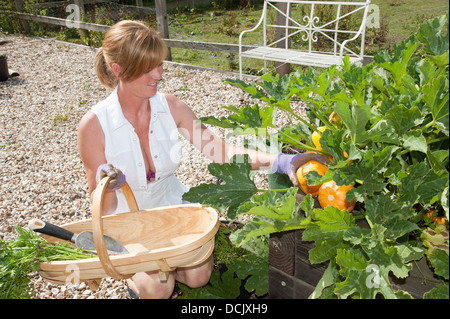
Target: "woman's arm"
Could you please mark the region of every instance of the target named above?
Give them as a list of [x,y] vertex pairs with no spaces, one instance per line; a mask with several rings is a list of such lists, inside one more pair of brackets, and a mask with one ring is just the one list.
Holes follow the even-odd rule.
[[167,94],[166,98],[171,109],[172,115],[182,135],[187,139],[209,159],[216,163],[228,163],[232,157],[237,154],[248,154],[251,160],[252,169],[257,169],[269,167],[278,155],[249,149],[231,144],[222,139],[217,136],[203,124],[198,122],[198,118],[186,104],[173,95]]
[[[78,131],[77,143],[80,156],[84,166],[88,182],[89,193],[91,202],[92,202],[97,182],[96,180],[97,168],[102,164],[108,163],[105,156],[105,137],[99,121],[96,115],[92,112],[87,112],[80,121]],[[109,215],[117,208],[117,198],[114,191],[106,191],[104,196],[103,205],[103,215]]]

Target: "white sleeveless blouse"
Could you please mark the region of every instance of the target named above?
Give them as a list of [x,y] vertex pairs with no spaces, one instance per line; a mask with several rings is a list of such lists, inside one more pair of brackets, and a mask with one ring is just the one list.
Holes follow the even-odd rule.
[[[174,174],[180,163],[182,152],[182,144],[179,139],[177,126],[171,114],[166,98],[161,92],[150,98],[151,118],[149,129],[149,143],[151,154],[156,170],[155,181],[147,183],[144,161],[138,136],[133,127],[124,116],[119,102],[116,88],[109,97],[92,107],[91,111],[97,115],[105,136],[105,154],[107,162],[118,168],[125,174],[127,182],[131,188],[135,196],[139,209],[147,209],[157,207],[182,204],[182,195],[189,189],[180,182]],[[118,205],[114,215],[129,211],[125,196],[121,190],[117,190]]]

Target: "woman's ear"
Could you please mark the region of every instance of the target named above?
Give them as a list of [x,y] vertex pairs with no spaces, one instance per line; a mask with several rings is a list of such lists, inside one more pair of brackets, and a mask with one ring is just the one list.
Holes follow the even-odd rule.
[[116,77],[120,78],[120,66],[116,63],[112,63],[111,68],[113,72]]

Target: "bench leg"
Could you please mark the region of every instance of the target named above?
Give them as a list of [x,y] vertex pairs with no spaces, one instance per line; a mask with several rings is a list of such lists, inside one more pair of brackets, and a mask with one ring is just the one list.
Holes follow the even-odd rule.
[[240,75],[239,79],[242,80],[242,57],[239,53],[239,73]]

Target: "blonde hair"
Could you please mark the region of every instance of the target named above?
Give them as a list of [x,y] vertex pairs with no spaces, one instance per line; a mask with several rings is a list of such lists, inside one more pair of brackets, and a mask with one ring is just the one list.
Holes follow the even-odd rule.
[[139,21],[124,20],[117,23],[110,28],[106,34],[101,48],[97,52],[95,58],[95,68],[97,76],[102,84],[108,88],[112,89],[116,87],[119,82],[119,78],[115,76],[111,68],[113,63],[117,63],[120,67],[120,77],[125,81],[132,81],[138,78],[146,72],[153,69],[161,63],[168,56],[168,49],[164,41],[155,30],[151,28]]

